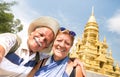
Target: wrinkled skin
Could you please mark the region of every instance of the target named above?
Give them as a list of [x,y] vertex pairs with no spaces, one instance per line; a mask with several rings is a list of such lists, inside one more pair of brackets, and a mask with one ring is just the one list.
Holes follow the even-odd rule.
[[48,47],[53,40],[54,38],[54,34],[51,29],[44,27],[39,27],[41,28],[36,28],[30,35],[28,39],[28,45],[31,51],[33,52],[40,51]]

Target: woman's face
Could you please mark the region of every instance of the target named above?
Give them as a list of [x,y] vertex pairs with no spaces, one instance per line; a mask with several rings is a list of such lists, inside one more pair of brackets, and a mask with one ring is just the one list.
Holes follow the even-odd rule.
[[32,50],[34,52],[43,50],[44,49],[49,46],[51,42],[52,42],[54,38],[54,34],[51,29],[44,27],[39,27],[41,28],[36,28],[30,35],[28,39],[28,45],[31,51]]
[[72,39],[70,35],[68,34],[58,34],[54,42],[52,50],[53,50],[54,58],[56,61],[59,60],[60,60],[66,57],[67,56],[72,45]]

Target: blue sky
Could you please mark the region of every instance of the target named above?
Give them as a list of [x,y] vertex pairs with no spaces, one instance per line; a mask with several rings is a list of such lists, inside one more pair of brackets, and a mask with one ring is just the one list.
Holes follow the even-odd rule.
[[[91,14],[92,8],[93,5],[94,7],[94,14],[97,22],[99,26],[99,29],[100,41],[103,41],[103,38],[106,37],[107,42],[109,49],[108,47],[108,52],[111,48],[112,52],[112,55],[115,60],[115,62],[118,62],[120,66],[120,4],[120,0],[14,0],[18,2],[18,4],[12,7],[12,12],[14,13],[15,17],[20,19],[22,24],[24,25],[24,30],[20,33],[23,33],[22,36],[26,35],[26,29],[32,20],[33,20],[41,16],[50,16],[54,17],[58,20],[61,25],[62,26],[70,29],[71,30],[75,31],[77,34],[76,39],[76,41],[79,36],[81,39],[82,34],[84,30],[85,25],[87,22]],[[4,0],[7,1],[14,1],[12,0]]]

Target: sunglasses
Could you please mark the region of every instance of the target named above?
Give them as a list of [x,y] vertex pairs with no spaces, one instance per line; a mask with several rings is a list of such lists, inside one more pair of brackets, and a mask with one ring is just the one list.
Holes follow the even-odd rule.
[[[69,31],[68,29],[69,33],[69,34],[73,36],[73,37],[77,35],[76,34],[74,31]],[[62,31],[67,30],[66,28],[62,27],[59,29]]]

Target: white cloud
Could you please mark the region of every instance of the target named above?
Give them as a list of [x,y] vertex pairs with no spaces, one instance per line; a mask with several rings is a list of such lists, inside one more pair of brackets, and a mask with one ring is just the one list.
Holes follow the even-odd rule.
[[24,25],[23,30],[18,34],[21,35],[23,37],[25,37],[27,35],[27,31],[30,19],[29,15],[28,17],[29,10],[30,12],[29,5],[26,5],[28,4],[24,1],[26,0],[15,0],[19,3],[18,4],[13,6],[12,9],[12,11],[15,16],[15,18],[16,18],[20,19],[22,24]]
[[115,13],[116,14],[112,16],[107,22],[109,31],[116,32],[114,33],[120,34],[120,10],[119,10]]
[[15,16],[15,18],[17,18],[21,20],[21,21],[25,26],[25,28],[27,24],[28,25],[29,24],[31,20],[34,20],[32,18],[38,14],[37,12],[30,8],[32,7],[28,6],[30,5],[26,3],[28,3],[27,0],[15,0],[19,3],[17,5],[13,6],[12,11],[13,9],[13,13]]

